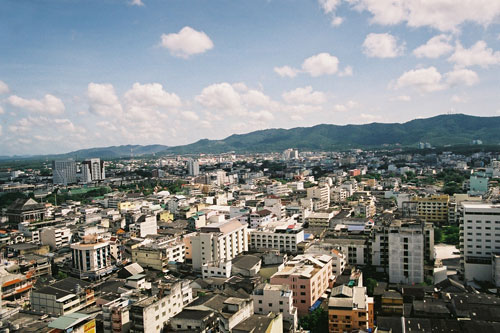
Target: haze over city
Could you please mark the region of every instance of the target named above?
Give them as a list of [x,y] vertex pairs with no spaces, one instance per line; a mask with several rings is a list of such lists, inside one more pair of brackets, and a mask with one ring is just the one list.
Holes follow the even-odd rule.
[[432,1],[408,0],[395,2],[362,0],[318,0],[188,1],[133,0],[65,1],[60,0],[26,1],[7,0],[0,3],[0,155],[61,153],[82,148],[127,144],[162,144],[170,146],[190,143],[202,138],[220,139],[232,134],[268,128],[288,128],[326,123],[339,124],[381,122],[400,122],[447,113],[462,113],[480,116],[498,116],[500,109],[500,98],[498,93],[500,54],[499,1],[483,0]]

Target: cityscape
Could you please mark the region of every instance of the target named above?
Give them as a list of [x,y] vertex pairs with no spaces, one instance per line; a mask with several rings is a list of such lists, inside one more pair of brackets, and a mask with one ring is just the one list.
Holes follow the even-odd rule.
[[199,332],[204,333],[323,333],[500,332],[500,0],[244,0],[5,0],[0,3],[0,241],[0,332],[77,333]]

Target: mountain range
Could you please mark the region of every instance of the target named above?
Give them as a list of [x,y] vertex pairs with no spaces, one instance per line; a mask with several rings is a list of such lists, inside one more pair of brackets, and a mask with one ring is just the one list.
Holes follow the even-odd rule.
[[[391,146],[416,147],[419,142],[427,142],[436,147],[451,145],[466,145],[471,144],[472,140],[480,140],[486,145],[500,145],[500,117],[482,117],[459,114],[451,114],[422,119],[416,119],[403,123],[375,123],[359,125],[341,125],[323,124],[310,127],[300,127],[288,129],[269,129],[256,131],[245,134],[235,134],[221,140],[215,140],[203,139],[191,144],[171,147],[163,145],[129,145],[84,149],[64,154],[15,157],[17,159],[38,159],[72,158],[83,159],[95,157],[110,159],[134,156],[178,154],[219,153],[234,151],[238,153],[273,152],[280,151],[290,148],[319,151],[338,150],[357,148],[377,148]],[[14,158],[5,156],[0,158],[4,160]]]

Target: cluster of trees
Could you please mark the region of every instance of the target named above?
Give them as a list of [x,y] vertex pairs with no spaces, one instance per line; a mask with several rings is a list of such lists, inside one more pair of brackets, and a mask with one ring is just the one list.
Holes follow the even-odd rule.
[[312,333],[319,333],[328,332],[328,312],[323,309],[323,308],[319,307],[313,311],[309,314],[300,318],[299,320],[299,324],[304,330],[308,330]]
[[435,228],[434,231],[434,237],[435,243],[443,243],[453,245],[459,245],[459,227],[457,226],[445,226],[441,228]]

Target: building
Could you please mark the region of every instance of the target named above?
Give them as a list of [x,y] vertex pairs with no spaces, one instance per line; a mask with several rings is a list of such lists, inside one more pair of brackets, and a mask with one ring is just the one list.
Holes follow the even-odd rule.
[[200,172],[199,169],[199,164],[198,160],[190,159],[189,159],[187,163],[188,173],[189,176],[198,176]]
[[102,161],[98,158],[94,158],[83,161],[81,166],[82,180],[85,183],[100,181],[105,180],[105,170],[104,161]]
[[93,280],[98,279],[105,275],[110,274],[113,270],[113,266],[111,262],[111,251],[109,242],[104,240],[96,235],[89,235],[84,237],[82,242],[71,244],[72,254],[72,262],[73,272],[83,279],[91,279]]
[[241,253],[248,251],[247,225],[240,223],[237,219],[230,220],[211,224],[200,228],[200,232],[198,232],[189,238],[189,249],[185,250],[190,252],[192,256],[193,270],[201,271],[202,265],[232,259]]
[[421,198],[417,197],[412,198],[411,202],[417,202],[417,214],[427,222],[438,224],[444,224],[448,222],[448,213],[449,195],[433,195],[429,197],[425,197]]
[[270,185],[267,185],[266,190],[267,194],[270,195],[279,196],[277,197],[283,196],[287,196],[291,191],[291,189],[286,185],[279,182],[276,182]]
[[168,264],[174,262],[184,262],[185,258],[185,244],[181,240],[175,239],[170,239],[168,240],[164,240],[141,246],[132,249],[132,262],[137,263],[143,267],[147,267],[156,270],[166,272]]
[[156,216],[140,215],[134,223],[129,225],[129,230],[133,233],[138,237],[144,238],[148,235],[157,235],[158,229]]
[[366,288],[357,286],[351,288],[345,285],[341,285],[333,289],[328,302],[328,314],[329,332],[333,333],[354,332],[366,331],[374,329],[374,302],[373,298],[367,296]]
[[282,313],[283,317],[283,321],[287,322],[288,325],[283,325],[286,327],[290,327],[292,331],[297,328],[298,322],[297,309],[293,304],[293,291],[286,285],[275,285],[264,283],[255,288],[251,296],[254,302],[254,313],[263,315],[271,312],[278,313]]
[[30,303],[32,311],[34,311],[61,316],[66,314],[75,312],[95,304],[95,294],[90,283],[74,278],[69,277],[46,287],[32,291],[30,297]]
[[187,281],[180,280],[172,283],[164,283],[160,285],[158,294],[136,302],[131,305],[129,313],[131,325],[130,326],[130,333],[155,332],[162,332],[171,318],[181,312],[185,305],[192,301],[192,290]]
[[425,244],[424,246],[425,236],[420,223],[402,223],[399,225],[393,225],[389,230],[388,238],[389,248],[389,283],[416,284],[424,282],[424,270]]
[[312,187],[307,189],[307,198],[319,200],[322,204],[322,207],[325,209],[329,208],[330,200],[330,186],[326,184],[321,185],[323,186],[318,186]]
[[51,250],[54,250],[69,246],[71,242],[72,237],[72,233],[70,229],[66,227],[44,227],[40,232],[40,236],[41,244],[50,246]]
[[489,179],[486,177],[484,177],[476,175],[471,175],[469,181],[469,189],[468,194],[474,196],[483,195],[487,193],[488,191],[488,185]]
[[46,214],[46,209],[44,205],[30,198],[31,199],[16,199],[7,209],[5,215],[8,219],[9,224],[13,224],[17,225],[23,222],[31,222],[40,221],[44,219]]
[[53,183],[55,184],[67,186],[68,184],[72,184],[77,182],[76,173],[76,165],[75,161],[71,160],[54,160],[52,163],[53,179]]
[[128,332],[130,327],[129,316],[129,310],[130,300],[126,298],[119,298],[102,305],[103,319],[103,333],[119,333]]
[[316,255],[306,254],[297,256],[286,263],[284,269],[271,276],[270,283],[277,285],[287,285],[293,292],[293,305],[297,307],[299,316],[305,315],[320,305],[323,294],[333,281],[332,266],[332,257],[327,255]]
[[265,227],[260,227],[256,229],[250,229],[249,233],[250,235],[250,242],[249,247],[252,249],[277,249],[284,253],[298,253],[298,244],[304,241],[304,231],[302,224],[289,222],[275,222],[277,223],[269,224]]
[[497,254],[500,254],[500,205],[498,204],[467,202],[462,202],[460,209],[460,240],[461,268],[467,282],[473,280],[495,282],[496,286],[500,286],[500,281],[496,278],[498,266]]

